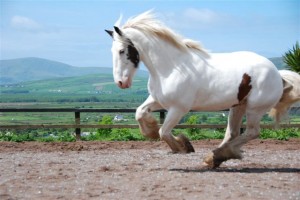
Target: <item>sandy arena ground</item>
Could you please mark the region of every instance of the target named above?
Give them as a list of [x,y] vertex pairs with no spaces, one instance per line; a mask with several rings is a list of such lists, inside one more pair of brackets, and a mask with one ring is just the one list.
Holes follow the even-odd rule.
[[179,199],[257,199],[276,199],[281,200],[300,199],[300,139],[292,139],[288,141],[266,140],[255,140],[243,147],[245,151],[243,160],[231,160],[226,162],[218,169],[211,170],[202,165],[202,158],[219,144],[219,140],[192,141],[197,153],[186,154],[171,154],[169,149],[165,143],[161,142],[86,142],[60,143],[48,143],[28,142],[22,143],[0,142],[0,199],[40,199],[44,200],[63,199],[168,199],[174,200]]

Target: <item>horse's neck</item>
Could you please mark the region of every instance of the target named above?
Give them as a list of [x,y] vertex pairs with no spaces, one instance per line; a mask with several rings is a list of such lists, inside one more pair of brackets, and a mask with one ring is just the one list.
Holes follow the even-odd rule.
[[160,44],[152,48],[149,48],[148,51],[143,53],[143,61],[146,66],[148,69],[151,75],[155,76],[157,75],[161,77],[165,77],[169,75],[174,69],[174,61],[176,58],[176,51],[174,51],[174,48],[169,46],[170,45],[164,42],[167,45]]
[[152,36],[147,36],[142,33],[138,31],[133,31],[134,38],[133,39],[134,43],[138,50],[140,54],[141,60],[145,65],[149,71],[151,77],[165,77],[169,75],[174,69],[175,61],[179,55],[182,56],[184,52],[182,52],[171,44],[159,38]]

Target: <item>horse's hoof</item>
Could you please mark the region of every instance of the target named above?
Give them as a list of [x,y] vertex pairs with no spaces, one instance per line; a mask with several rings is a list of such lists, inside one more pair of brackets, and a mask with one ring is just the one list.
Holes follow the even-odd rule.
[[214,150],[204,158],[204,162],[206,163],[208,167],[212,168],[216,168],[220,166],[223,162],[228,160],[231,159],[242,159],[242,155],[240,150],[232,151],[233,150],[229,148],[221,149],[220,150],[219,148]]
[[220,166],[223,161],[215,158],[215,156],[213,152],[212,152],[206,156],[203,161],[204,161],[204,162],[207,166],[208,167],[212,169],[217,168]]
[[213,153],[211,153],[207,155],[203,160],[206,165],[211,168],[213,165]]
[[178,142],[182,144],[183,148],[182,154],[183,153],[190,153],[195,152],[194,148],[187,137],[183,134],[181,134],[177,136],[176,139]]

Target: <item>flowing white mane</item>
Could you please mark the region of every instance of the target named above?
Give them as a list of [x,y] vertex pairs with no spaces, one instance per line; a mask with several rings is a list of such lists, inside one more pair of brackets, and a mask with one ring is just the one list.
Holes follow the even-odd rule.
[[148,33],[155,35],[168,42],[172,44],[176,47],[182,50],[185,50],[189,48],[198,50],[202,52],[207,53],[204,48],[203,48],[199,42],[184,38],[167,27],[155,17],[151,10],[146,12],[145,12],[133,18],[131,18],[124,24],[122,28],[124,29],[128,28],[132,28],[137,29],[143,32]]

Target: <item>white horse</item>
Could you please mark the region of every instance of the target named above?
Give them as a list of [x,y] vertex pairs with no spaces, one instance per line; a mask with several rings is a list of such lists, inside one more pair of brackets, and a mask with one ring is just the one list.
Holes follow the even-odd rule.
[[[184,134],[174,138],[171,132],[174,127],[189,110],[208,111],[215,111],[230,108],[228,123],[224,141],[203,160],[211,167],[217,167],[224,161],[231,159],[241,159],[241,146],[250,140],[258,137],[261,117],[279,102],[285,87],[285,83],[273,63],[263,57],[251,52],[241,52],[213,54],[205,51],[198,42],[183,38],[165,26],[154,17],[150,10],[128,20],[120,29],[120,18],[112,31],[106,30],[113,39],[112,49],[114,82],[122,89],[129,88],[132,83],[132,79],[140,62],[144,63],[150,74],[148,85],[149,97],[136,111],[136,119],[139,123],[142,134],[149,138],[155,139],[160,138],[166,142],[174,152],[188,153],[194,152],[194,148]],[[159,109],[166,109],[168,113],[163,124],[160,128],[151,112]],[[244,114],[247,118],[247,128],[244,134],[240,134],[240,128]]]

